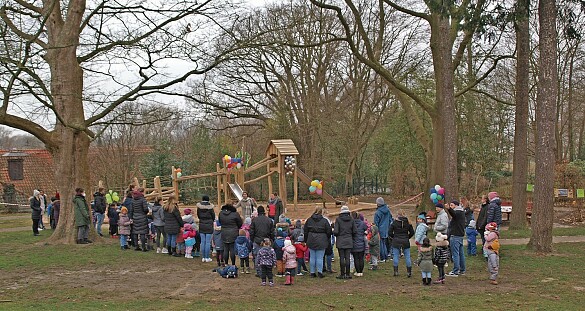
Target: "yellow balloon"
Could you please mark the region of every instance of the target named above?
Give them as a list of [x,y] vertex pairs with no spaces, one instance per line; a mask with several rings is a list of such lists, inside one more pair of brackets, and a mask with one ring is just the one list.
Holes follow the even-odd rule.
[[323,185],[319,183],[317,186],[317,189],[322,189],[323,187]]
[[311,183],[311,186],[317,187],[319,184],[317,181],[313,180]]

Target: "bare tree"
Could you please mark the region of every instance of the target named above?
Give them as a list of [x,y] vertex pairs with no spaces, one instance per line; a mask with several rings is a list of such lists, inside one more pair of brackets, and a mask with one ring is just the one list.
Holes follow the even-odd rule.
[[[104,121],[123,102],[137,102],[162,93],[194,76],[207,72],[223,61],[242,42],[226,35],[237,18],[234,7],[228,2],[205,1],[201,2],[174,0],[158,3],[125,3],[106,1],[88,2],[84,0],[59,1],[55,0],[34,1],[10,0],[0,7],[0,17],[3,23],[3,47],[0,51],[2,76],[0,87],[3,96],[0,108],[0,123],[30,133],[40,139],[53,156],[56,169],[56,180],[63,199],[60,223],[51,238],[52,242],[74,243],[75,229],[72,199],[75,187],[89,188],[89,175],[88,154],[90,142],[97,135],[91,127]],[[214,37],[221,38],[221,45],[214,41]]]

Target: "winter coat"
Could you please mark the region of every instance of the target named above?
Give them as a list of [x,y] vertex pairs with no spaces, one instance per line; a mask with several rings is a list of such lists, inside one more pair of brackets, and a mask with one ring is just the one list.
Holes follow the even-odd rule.
[[164,217],[165,221],[164,226],[165,232],[168,234],[177,235],[180,231],[180,227],[183,227],[184,224],[180,215],[179,209],[178,209],[176,205],[175,205],[171,212],[168,212],[165,208],[164,213]]
[[117,209],[114,207],[109,207],[108,210],[108,215],[107,213],[109,224],[110,226],[118,224],[119,216]]
[[[128,210],[130,210],[132,203],[133,198],[131,194],[128,194],[122,204],[122,206],[127,207]],[[131,218],[131,215],[128,216]]]
[[[133,230],[133,234],[149,234],[148,226],[148,222],[147,215],[149,211],[147,202],[142,193],[136,190],[133,194],[133,198],[131,206],[132,208]],[[129,212],[130,215],[130,209]]]
[[256,210],[256,204],[255,200],[251,198],[246,198],[248,199],[243,199],[238,202],[234,207],[237,209],[237,208],[241,208],[242,212],[243,218],[251,217],[253,212]]
[[281,237],[277,237],[279,238],[276,238],[272,246],[275,252],[277,261],[278,260],[282,260],[283,258],[283,253],[284,243],[285,239]]
[[464,208],[465,220],[466,218],[465,226],[468,226],[471,220],[474,219],[473,211],[468,207],[466,207]]
[[264,238],[268,238],[273,240],[274,236],[273,224],[272,220],[263,214],[261,214],[253,219],[250,228],[250,238],[253,243],[260,245]]
[[352,252],[365,252],[366,244],[366,235],[367,225],[360,219],[354,219],[353,221],[357,230],[353,242]]
[[221,230],[219,228],[218,230],[214,230],[212,237],[214,248],[217,251],[221,251],[223,250],[223,246]]
[[55,200],[57,201],[53,202],[53,206],[52,211],[53,209],[53,215],[55,226],[58,224],[60,213],[60,200]]
[[221,224],[222,237],[223,243],[234,243],[236,238],[239,234],[239,230],[243,223],[239,213],[237,211],[228,209],[223,209],[219,214],[219,220]]
[[297,241],[299,236],[303,235],[302,223],[301,220],[297,220],[295,223],[295,228],[292,230],[291,237],[294,240],[292,241]]
[[164,211],[163,207],[159,204],[155,203],[152,207],[153,224],[156,226],[161,227],[165,225],[164,216]]
[[106,200],[104,194],[100,193],[101,192],[98,192],[94,193],[94,211],[97,213],[104,214],[106,210]]
[[35,198],[34,196],[30,198],[30,207],[32,210],[32,214],[31,216],[33,220],[40,220],[41,218],[42,210],[40,205],[40,201],[36,196]]
[[390,210],[386,204],[377,207],[374,217],[374,223],[378,228],[381,238],[388,238],[389,229],[393,219]]
[[436,218],[435,224],[433,230],[436,232],[441,232],[441,233],[446,235],[449,227],[449,219],[447,213],[443,208],[437,215]]
[[339,216],[335,222],[335,228],[333,229],[333,233],[337,240],[336,247],[342,249],[353,248],[353,239],[357,233],[357,229],[354,222],[349,213],[344,213],[339,215]]
[[288,269],[297,268],[297,262],[296,258],[297,258],[296,254],[296,250],[295,246],[291,245],[284,247],[283,252],[283,260],[285,265],[285,269]]
[[187,214],[189,215],[183,215],[182,218],[184,224],[193,224],[195,223],[195,219],[192,214]]
[[213,223],[215,219],[214,205],[207,201],[203,201],[197,204],[197,217],[199,220],[199,227],[200,233],[205,234],[212,234],[214,230],[213,227]]
[[323,250],[327,249],[330,245],[330,243],[332,232],[331,226],[327,220],[322,215],[314,214],[306,220],[304,228],[304,237],[306,244],[309,249],[318,250]]
[[119,216],[118,226],[119,225],[118,231],[120,235],[130,235],[130,223],[131,225],[130,219],[128,216],[128,214],[122,214],[122,212]]
[[482,204],[481,209],[479,213],[478,218],[476,223],[476,227],[479,232],[482,233],[485,231],[485,227],[487,223],[487,214],[489,203],[485,203],[487,204]]
[[380,239],[377,228],[376,226],[372,226],[371,231],[371,236],[368,242],[369,248],[369,253],[374,256],[380,256]]
[[184,228],[180,226],[179,231],[176,238],[176,242],[177,244],[182,243],[184,243],[185,239],[183,237],[184,232]]
[[280,222],[275,224],[275,236],[278,236],[280,230],[280,232],[282,232],[286,233],[287,237],[291,235],[290,226],[288,223],[289,222]]
[[446,240],[442,241],[435,244],[435,249],[433,258],[433,262],[436,264],[446,264],[450,257],[449,242]]
[[245,236],[238,236],[235,241],[235,250],[238,257],[244,259],[244,258],[248,258],[250,253],[252,250],[252,244],[249,239]]
[[265,246],[258,251],[257,259],[258,265],[262,265],[272,267],[276,265],[276,255],[274,251],[271,247]]
[[[499,197],[497,197],[491,200],[487,210],[487,215],[486,224],[491,222],[495,222],[499,227],[502,223],[501,201]],[[520,211],[523,212],[525,211]]]
[[415,240],[417,243],[422,245],[423,243],[424,238],[427,237],[428,225],[423,222],[422,222],[418,224],[415,231]]
[[409,223],[407,218],[402,216],[395,220],[390,227],[390,236],[392,239],[392,247],[397,248],[403,248],[405,249],[410,248],[410,243],[409,239],[414,236],[414,230],[411,224]]
[[77,227],[84,226],[89,226],[91,223],[88,207],[85,197],[81,195],[76,195],[73,200],[74,206],[75,219],[75,223]]
[[470,226],[466,227],[466,233],[468,244],[471,243],[475,244],[477,239],[478,231],[473,227],[468,227]]
[[[269,198],[267,212],[269,217],[277,217],[283,214],[284,214],[284,210],[282,201],[280,198],[276,197],[274,200],[270,199]],[[275,211],[274,215],[271,215],[270,213],[271,205],[274,205],[275,209]]]
[[304,258],[305,256],[305,254],[308,250],[307,246],[303,244],[305,243],[303,242],[297,242],[293,244],[296,250],[296,258]]
[[433,268],[433,249],[430,245],[429,247],[421,247],[421,249],[418,253],[418,257],[416,261],[416,263],[420,268],[422,273],[423,272],[432,272]]
[[451,220],[449,224],[449,229],[448,233],[449,237],[452,236],[463,237],[465,233],[465,215],[462,207],[457,207],[454,209],[450,209],[452,208],[446,209],[451,217]]
[[196,236],[196,230],[192,229],[188,230],[184,230],[183,233],[183,239],[187,240],[187,239],[191,238],[195,238]]
[[494,251],[491,249],[493,242],[497,239],[499,239],[499,235],[497,232],[493,231],[489,232],[486,232],[485,240],[486,240],[485,244],[483,246],[483,250],[486,251]]

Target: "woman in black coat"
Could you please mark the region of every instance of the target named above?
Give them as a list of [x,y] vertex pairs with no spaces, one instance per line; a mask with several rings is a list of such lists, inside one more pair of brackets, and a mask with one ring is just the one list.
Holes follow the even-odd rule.
[[323,217],[323,207],[316,207],[313,215],[306,220],[304,228],[304,238],[310,253],[310,269],[311,277],[316,277],[317,275],[321,278],[324,277],[323,272],[323,259],[325,254],[325,250],[330,246],[331,240],[332,230],[328,220]]
[[201,256],[203,262],[212,262],[210,249],[211,247],[211,241],[214,228],[213,227],[213,223],[215,219],[214,205],[209,202],[209,196],[204,195],[201,202],[197,204],[197,215],[199,222],[199,228],[201,240]]
[[165,219],[164,229],[167,235],[167,246],[168,254],[177,257],[181,256],[176,252],[176,238],[180,231],[180,228],[184,226],[180,213],[175,196],[171,195],[167,201],[164,207],[164,221]]
[[235,240],[239,234],[239,230],[243,223],[241,218],[239,214],[234,206],[230,204],[223,205],[219,215],[219,219],[221,226],[221,230],[222,240],[224,248],[223,253],[224,258],[224,262],[227,266],[228,262],[228,259],[231,259],[232,265],[235,265]]
[[39,231],[38,231],[42,213],[40,198],[40,193],[39,191],[35,189],[33,193],[33,195],[30,199],[30,207],[32,211],[32,213],[31,217],[33,222],[32,227],[34,237],[35,236],[39,236]]
[[340,275],[336,277],[339,279],[351,279],[350,270],[350,256],[354,243],[354,239],[357,234],[357,229],[353,220],[350,214],[349,208],[346,206],[342,206],[340,214],[336,219],[333,232],[336,237],[336,246],[337,246],[340,259]]
[[355,268],[355,276],[363,276],[363,271],[365,264],[364,259],[365,255],[366,237],[367,226],[364,222],[360,216],[360,214],[354,211],[352,213],[352,217],[357,231],[356,235],[354,239],[353,247],[350,253],[353,255]]
[[413,227],[405,216],[403,211],[398,211],[398,218],[394,220],[394,221],[390,227],[390,233],[389,235],[392,239],[393,264],[394,266],[394,276],[398,276],[398,265],[400,257],[400,253],[402,249],[405,258],[407,269],[407,276],[411,277],[412,268],[412,264],[410,254],[410,243],[409,239],[414,236],[414,231]]
[[[148,224],[147,215],[149,211],[148,205],[143,193],[145,189],[141,188],[133,192],[132,207],[132,213],[133,227],[135,236],[139,236],[141,241],[142,249],[144,252],[148,251],[146,244],[146,236],[148,233]],[[140,247],[136,240],[135,247],[135,251],[141,251]]]

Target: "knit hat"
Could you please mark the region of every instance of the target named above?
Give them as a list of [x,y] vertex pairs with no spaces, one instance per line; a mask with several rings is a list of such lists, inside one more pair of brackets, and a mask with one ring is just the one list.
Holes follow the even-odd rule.
[[184,214],[187,215],[191,214],[191,209],[188,208],[184,210]]
[[440,232],[438,232],[435,239],[436,239],[437,242],[441,242],[447,239],[447,236],[443,234]]
[[350,213],[349,207],[344,205],[344,206],[341,207],[340,214],[346,213]]
[[286,238],[288,235],[286,231],[281,231],[280,234],[281,237]]
[[265,214],[265,210],[263,206],[259,206],[257,209],[258,214]]
[[209,196],[207,195],[203,195],[202,197],[202,201],[209,201]]
[[453,200],[450,202],[457,206],[460,206],[460,202],[456,200]]
[[35,196],[35,197],[41,194],[40,193],[39,191],[35,189],[33,192],[33,196]]
[[286,247],[292,245],[292,240],[291,242],[290,238],[287,237],[284,242],[284,246]]
[[279,219],[278,219],[280,223],[282,223],[286,222],[286,216],[283,214],[282,213],[279,217]]
[[376,200],[376,204],[380,206],[385,204],[384,199],[382,197],[378,197]]
[[490,201],[499,196],[497,192],[489,192],[488,194],[488,198]]
[[487,230],[492,231],[497,230],[498,224],[494,222],[491,222],[489,223],[485,226],[486,231]]
[[471,220],[469,223],[468,227],[475,227],[476,223],[475,220]]
[[426,220],[426,218],[424,214],[420,214],[416,217],[423,220]]
[[297,242],[304,242],[304,238],[301,234],[301,236],[297,237]]
[[127,207],[123,206],[120,211],[122,211],[120,212],[124,214],[128,213],[128,211]]
[[250,225],[251,223],[251,217],[246,217],[244,221],[244,224],[246,224]]
[[444,205],[442,203],[438,203],[434,206],[442,209],[444,209]]

